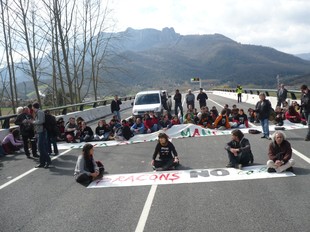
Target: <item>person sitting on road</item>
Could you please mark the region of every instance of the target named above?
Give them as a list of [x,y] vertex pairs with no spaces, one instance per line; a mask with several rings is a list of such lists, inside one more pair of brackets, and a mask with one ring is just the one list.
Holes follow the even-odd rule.
[[158,130],[157,126],[158,128],[158,125],[156,124],[154,124],[154,122],[152,118],[151,118],[149,114],[145,113],[147,114],[144,114],[144,119],[143,121],[144,125],[146,134],[147,133],[152,133]]
[[158,129],[158,122],[159,122],[158,118],[155,114],[154,111],[150,111],[149,114],[149,115],[152,120],[154,126],[155,124]]
[[243,133],[238,129],[236,129],[232,131],[232,140],[226,145],[225,150],[227,150],[228,154],[229,162],[226,166],[226,167],[230,167],[242,169],[242,167],[249,164],[254,162],[254,158],[252,153],[250,144],[248,139],[245,138]]
[[169,117],[166,113],[166,116],[165,114],[159,122],[159,129],[162,130],[167,130],[172,127],[172,124],[170,120],[169,121]]
[[92,144],[87,144],[83,145],[82,153],[83,154],[79,155],[77,161],[74,174],[75,180],[79,183],[88,185],[93,180],[102,178],[104,172],[104,168],[103,164],[99,161],[95,161],[94,156],[94,149]]
[[235,106],[237,105],[233,105],[233,107],[231,111],[231,115],[229,117],[229,121],[232,122],[236,121],[238,117],[239,111],[239,109]]
[[239,109],[238,115],[233,119],[233,125],[230,127],[235,128],[247,128],[249,127],[247,115],[245,114],[243,109]]
[[144,125],[141,120],[142,119],[138,117],[136,120],[136,121],[131,128],[131,130],[135,136],[136,135],[139,134],[143,134],[145,129]]
[[10,129],[9,134],[5,136],[2,142],[2,146],[5,153],[9,154],[20,153],[23,146],[23,143],[20,139],[19,141],[20,134],[18,129]]
[[271,137],[272,141],[269,146],[268,155],[269,159],[267,162],[267,168],[268,166],[267,172],[275,172],[279,173],[285,171],[285,170],[289,171],[293,171],[292,167],[295,163],[295,162],[292,158],[292,151],[291,144],[287,141],[285,133],[281,131],[276,131]]
[[81,124],[80,138],[80,142],[89,142],[93,140],[94,136],[93,130],[89,127],[85,121],[82,121]]
[[292,105],[288,107],[288,111],[285,114],[285,118],[291,122],[294,123],[299,123],[301,122],[301,118],[300,114],[296,111],[294,105],[293,107]]
[[283,126],[284,122],[283,122],[285,119],[285,115],[282,108],[279,106],[277,106],[275,110],[275,120],[276,126]]
[[224,130],[232,128],[231,127],[229,123],[229,121],[226,109],[224,109],[220,112],[222,113],[218,116],[213,124],[214,128],[216,128],[220,130]]
[[66,137],[65,135],[65,131],[64,120],[62,117],[57,120],[57,125],[58,131],[59,133],[57,137],[57,141],[64,141]]
[[69,124],[68,122],[66,126],[65,125],[65,130],[66,140],[68,143],[72,142],[76,143],[77,142],[76,139],[79,138],[79,130],[78,125],[77,125],[74,117],[71,117],[69,120]]
[[185,120],[184,118],[183,124],[195,124],[194,120],[192,118],[192,114],[190,113],[186,113],[185,116]]
[[230,109],[228,104],[226,104],[225,103],[224,108],[226,111],[226,112],[228,119],[231,115],[232,110]]
[[173,117],[171,121],[172,127],[173,125],[177,125],[181,124],[179,119],[177,115],[173,116]]
[[[155,149],[152,160],[151,164],[154,170],[160,171],[162,170],[166,170],[173,169],[179,165],[179,160],[177,152],[174,145],[169,141],[168,136],[164,133],[159,133],[158,138],[158,142]],[[156,160],[156,158],[159,154],[159,160]]]
[[213,120],[215,121],[215,120],[219,114],[217,109],[216,106],[212,106],[211,110],[210,111],[210,115],[212,113]]
[[128,122],[124,119],[123,121],[122,119],[122,123],[120,127],[118,127],[115,133],[115,137],[114,135],[115,140],[120,141],[129,140],[133,135],[133,134],[130,129]]
[[109,126],[104,119],[102,119],[98,121],[98,124],[95,130],[94,140],[99,140],[104,141],[108,140],[111,134],[111,130]]
[[250,122],[253,123],[258,123],[260,122],[254,109],[250,108],[249,107],[248,112],[249,117],[248,117]]

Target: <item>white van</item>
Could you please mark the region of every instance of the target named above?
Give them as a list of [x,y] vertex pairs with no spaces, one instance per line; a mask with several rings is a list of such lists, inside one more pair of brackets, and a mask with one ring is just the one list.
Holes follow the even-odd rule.
[[137,93],[133,104],[132,114],[135,116],[142,115],[147,112],[153,111],[158,114],[163,112],[163,108],[162,101],[161,97],[163,92],[167,92],[163,90],[155,90],[153,91],[144,91]]

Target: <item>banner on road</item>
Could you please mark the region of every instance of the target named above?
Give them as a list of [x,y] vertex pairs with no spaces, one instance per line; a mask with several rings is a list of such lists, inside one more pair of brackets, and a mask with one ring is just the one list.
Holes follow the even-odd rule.
[[123,174],[105,175],[102,179],[94,181],[87,188],[99,188],[116,187],[137,186],[154,185],[152,184],[161,185],[173,184],[192,183],[210,182],[227,181],[236,181],[240,180],[261,179],[270,178],[291,177],[296,175],[290,172],[276,173],[268,173],[266,166],[259,165],[255,166],[244,167],[242,170],[231,168],[205,169],[181,170],[169,171],[155,172],[135,173]]
[[[175,125],[169,129],[164,132],[172,139],[177,138],[191,137],[212,136],[227,135],[231,134],[231,130],[220,130],[204,128],[200,126],[192,124],[181,124],[179,125]],[[159,133],[164,131],[158,131],[153,133],[136,135],[127,141],[99,141],[89,142],[96,147],[105,147],[110,146],[125,145],[144,142],[156,141]],[[286,120],[283,126],[286,130],[299,129],[307,128],[308,127],[301,124],[297,124],[291,123]],[[82,148],[85,143],[80,143],[72,144],[68,143],[58,144],[59,149],[65,149]],[[240,129],[244,134],[248,133],[248,129],[256,129],[261,131],[261,127],[259,126],[248,128],[244,128]],[[275,131],[275,125],[270,125],[270,131]]]

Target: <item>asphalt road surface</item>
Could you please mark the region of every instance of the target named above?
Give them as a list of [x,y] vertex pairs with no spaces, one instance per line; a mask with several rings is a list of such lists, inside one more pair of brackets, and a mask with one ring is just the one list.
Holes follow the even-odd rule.
[[[261,179],[234,181],[142,186],[89,189],[75,182],[73,172],[80,149],[62,150],[60,155],[53,160],[53,167],[48,169],[33,169],[37,161],[27,159],[23,154],[0,158],[0,231],[10,232],[15,231],[109,231],[115,232],[120,231],[257,231],[298,231],[303,232],[310,231],[310,200],[309,155],[310,142],[304,142],[306,129],[286,131],[289,140],[295,152],[293,156],[296,162],[294,170],[296,177]],[[174,139],[173,142],[179,154],[183,169],[198,169],[223,168],[227,163],[227,156],[224,150],[225,143],[230,139],[229,135]],[[150,164],[156,141],[122,146],[95,148],[95,158],[104,162],[107,174],[118,174],[148,172],[152,171]],[[264,165],[267,160],[267,148],[270,141],[261,138],[257,135],[245,134],[251,144],[255,159],[255,163]],[[231,106],[235,101],[209,94],[208,107],[215,105],[220,109],[220,105],[227,103]],[[237,106],[247,109],[251,105],[243,103]],[[130,109],[122,113],[123,117],[130,114]]]

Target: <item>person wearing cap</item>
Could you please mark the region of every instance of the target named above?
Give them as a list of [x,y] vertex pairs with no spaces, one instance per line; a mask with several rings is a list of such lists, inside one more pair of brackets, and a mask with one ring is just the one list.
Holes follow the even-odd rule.
[[[179,160],[177,152],[174,145],[169,141],[167,134],[163,133],[159,133],[158,138],[158,142],[154,151],[152,159],[151,164],[154,170],[160,171],[165,170],[173,169],[177,166],[179,165]],[[157,156],[159,156],[159,158],[157,161]]]
[[35,129],[37,137],[38,144],[38,148],[40,155],[39,160],[40,164],[35,167],[38,168],[43,168],[41,167],[47,168],[50,166],[51,162],[50,156],[48,155],[47,146],[47,135],[46,131],[44,127],[45,119],[45,114],[40,108],[40,107],[39,103],[34,103],[33,106],[35,118],[33,122]]
[[195,96],[191,91],[191,89],[188,89],[188,95],[187,93],[185,98],[186,100],[187,107],[188,109],[190,104],[194,110],[195,106]]
[[204,92],[203,93],[203,88],[200,88],[200,91],[198,95],[197,96],[197,101],[199,101],[200,107],[200,109],[203,107],[207,105],[206,101],[208,98],[207,94]]

